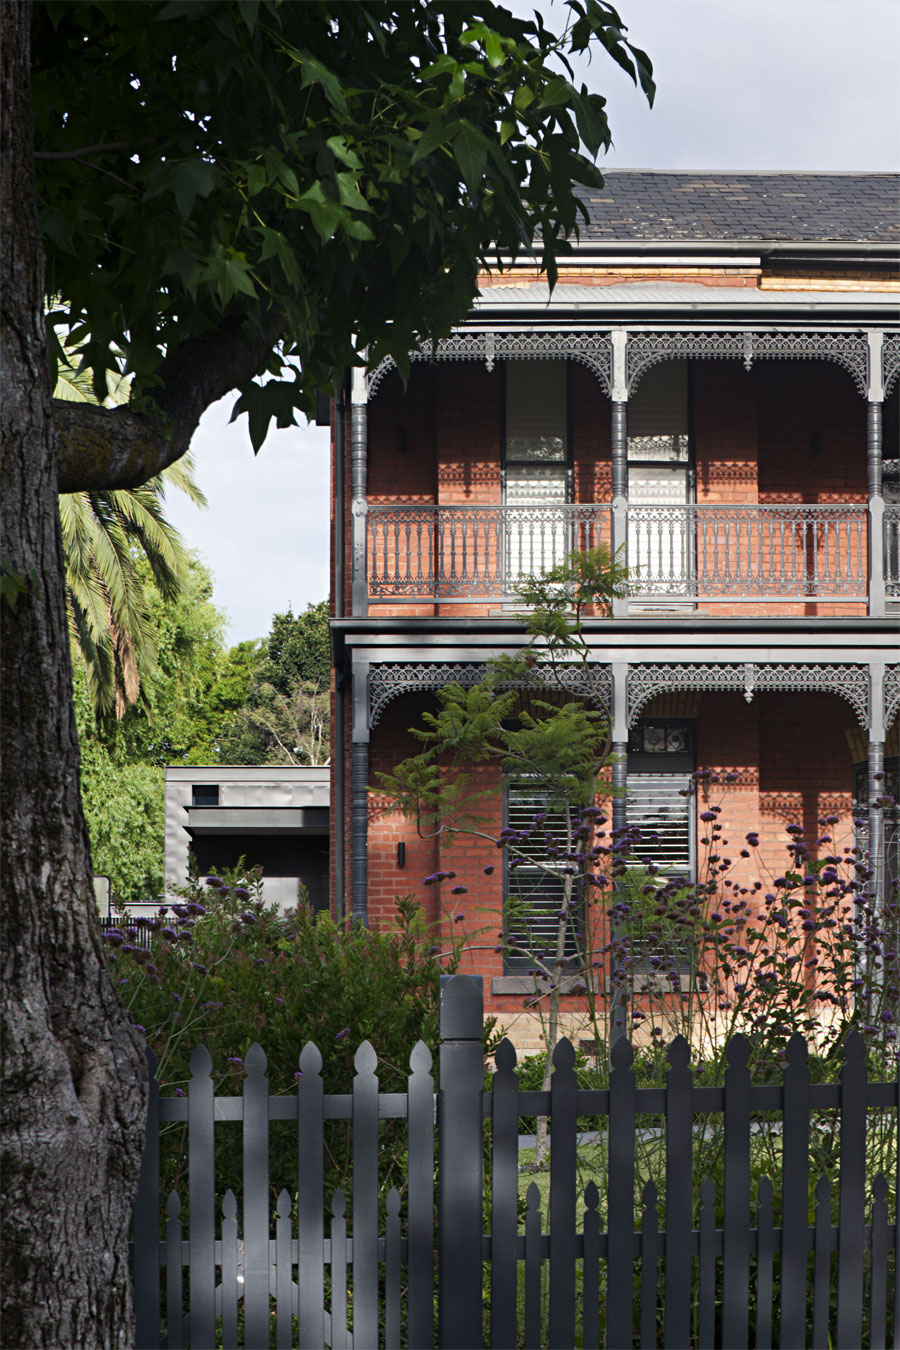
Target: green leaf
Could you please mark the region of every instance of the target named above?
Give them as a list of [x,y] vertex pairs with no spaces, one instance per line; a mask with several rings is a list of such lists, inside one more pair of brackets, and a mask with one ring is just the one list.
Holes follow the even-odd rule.
[[247,185],[248,197],[252,197],[258,194],[266,185],[268,181],[268,177],[265,169],[262,164],[252,163],[247,166]]
[[336,175],[341,202],[353,209],[369,212],[371,208],[359,189],[357,175],[347,172]]
[[172,178],[172,185],[179,214],[183,220],[189,219],[197,196],[205,198],[217,188],[219,181],[219,176],[214,164],[201,158],[187,161],[176,166]]
[[482,136],[469,122],[462,121],[453,143],[454,154],[470,194],[476,193],[481,185],[487,160],[487,149]]
[[[225,264],[223,276],[219,283],[220,293],[223,297],[223,303],[227,303],[236,291],[247,295],[252,298],[256,298],[256,290],[250,273],[250,269],[245,261],[235,258],[229,258]],[[224,293],[227,288],[227,297]]]
[[491,31],[487,31],[484,41],[485,51],[490,67],[497,68],[503,64],[504,60],[504,54],[501,40],[497,33]]
[[308,53],[303,53],[299,59],[302,68],[301,79],[301,87],[307,87],[313,84],[321,84],[331,105],[348,118],[349,110],[339,79],[319,61]]
[[337,159],[352,169],[362,169],[362,162],[358,155],[347,145],[346,138],[342,135],[334,135],[326,139],[326,144]]
[[547,85],[539,105],[539,109],[554,107],[569,102],[573,91],[570,83],[562,77],[556,77]]
[[524,111],[535,101],[535,95],[528,85],[524,84],[518,87],[514,96],[513,103],[515,109],[520,112]]
[[437,116],[429,125],[417,143],[409,164],[414,164],[444,144],[459,132],[460,123],[455,120],[447,120],[441,116]]

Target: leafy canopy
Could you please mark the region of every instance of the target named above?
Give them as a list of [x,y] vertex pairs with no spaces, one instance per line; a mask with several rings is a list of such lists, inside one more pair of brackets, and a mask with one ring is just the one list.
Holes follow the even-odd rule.
[[649,58],[629,43],[616,10],[598,0],[567,0],[563,33],[549,31],[539,15],[518,19],[497,4],[308,0],[153,0],[137,5],[108,0],[46,0],[36,7],[33,84],[38,191],[53,321],[63,323],[91,371],[98,400],[121,372],[116,352],[123,351],[135,409],[160,384],[162,364],[226,324],[254,351],[267,353],[268,381],[245,380],[235,413],[248,412],[252,441],[258,449],[273,416],[282,427],[333,382],[335,368],[393,355],[404,373],[410,348],[446,333],[471,304],[479,265],[496,252],[515,257],[535,242],[552,283],[558,256],[579,221],[578,190],[603,183],[592,158],[611,141],[602,97],[572,83],[567,57],[597,43],[653,97]]

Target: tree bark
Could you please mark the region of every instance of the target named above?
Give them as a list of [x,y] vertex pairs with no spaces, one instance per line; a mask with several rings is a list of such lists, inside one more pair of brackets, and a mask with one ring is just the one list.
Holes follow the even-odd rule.
[[6,0],[0,11],[2,26],[2,170],[3,571],[15,600],[2,599],[3,818],[2,827],[3,1048],[2,1159],[5,1230],[2,1261],[4,1346],[123,1348],[134,1343],[126,1239],[143,1142],[146,1089],[141,1039],[121,1006],[105,967],[92,891],[89,845],[79,795],[79,755],[74,724],[52,420],[43,325],[43,281],[33,174],[29,66],[30,6],[21,0]]

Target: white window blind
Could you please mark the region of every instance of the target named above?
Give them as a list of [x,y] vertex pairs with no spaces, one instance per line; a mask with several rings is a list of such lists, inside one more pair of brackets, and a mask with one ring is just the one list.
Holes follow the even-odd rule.
[[[527,952],[541,953],[546,957],[555,955],[564,893],[563,863],[551,857],[548,848],[548,838],[563,852],[566,846],[565,820],[561,812],[548,812],[546,822],[532,830],[534,814],[547,811],[547,794],[524,784],[507,784],[507,820],[509,828],[520,831],[531,830],[530,838],[516,844],[516,854],[525,860],[514,868],[509,868],[510,854],[507,853],[507,895],[512,913],[507,915],[506,940],[512,951],[507,959],[511,969],[530,965]],[[564,950],[567,959],[577,954],[577,936],[576,920],[573,914],[569,919]],[[542,864],[548,864],[553,870],[548,872]]]
[[644,840],[634,851],[635,858],[648,860],[666,873],[691,877],[693,870],[691,831],[691,797],[680,796],[680,792],[690,787],[690,775],[675,773],[637,773],[628,771],[626,807],[628,825],[640,828]]
[[564,361],[511,361],[506,364],[506,460],[564,464],[566,457],[566,426],[567,416],[566,365]]
[[628,404],[627,416],[628,438],[628,455],[630,460],[672,460],[688,462],[688,408],[687,363],[683,359],[660,363],[646,371]]

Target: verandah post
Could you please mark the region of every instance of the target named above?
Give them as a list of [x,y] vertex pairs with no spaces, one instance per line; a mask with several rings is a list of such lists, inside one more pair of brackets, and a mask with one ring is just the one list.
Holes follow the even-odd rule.
[[482,1240],[483,1218],[482,1097],[484,1070],[483,1039],[483,998],[481,977],[459,975],[440,979],[439,1191],[439,1346],[449,1350],[482,1345]]

